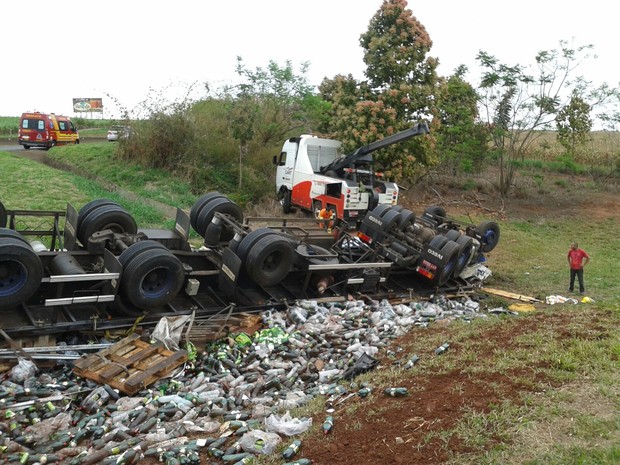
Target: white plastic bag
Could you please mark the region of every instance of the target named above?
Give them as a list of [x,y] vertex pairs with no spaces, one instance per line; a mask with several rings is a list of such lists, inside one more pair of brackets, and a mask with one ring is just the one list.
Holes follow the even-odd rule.
[[288,436],[293,436],[301,434],[309,429],[312,424],[312,418],[292,418],[288,410],[283,416],[279,417],[274,414],[271,415],[265,419],[265,424],[268,431],[271,431]]
[[35,376],[37,369],[36,365],[31,361],[21,357],[18,357],[18,364],[12,368],[11,373],[11,380],[17,383],[22,383],[28,379]]
[[256,454],[265,455],[269,455],[273,453],[281,441],[280,435],[274,433],[261,431],[262,430],[251,430],[243,435],[239,441],[239,444],[244,451]]

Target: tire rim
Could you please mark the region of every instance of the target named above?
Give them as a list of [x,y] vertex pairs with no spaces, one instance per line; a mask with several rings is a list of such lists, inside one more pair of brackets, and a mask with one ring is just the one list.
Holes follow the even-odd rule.
[[21,262],[13,260],[2,260],[0,263],[0,297],[10,297],[24,287],[28,280],[28,272],[25,266]]
[[168,294],[172,291],[174,281],[171,271],[165,268],[161,267],[152,270],[144,276],[140,286],[141,292],[144,297],[148,299],[158,299]]
[[495,243],[496,239],[496,235],[494,231],[490,229],[485,232],[485,233],[483,237],[483,242],[487,245],[491,245]]
[[271,273],[275,270],[277,270],[282,260],[282,252],[278,251],[274,251],[274,253],[270,254],[264,261],[262,265],[262,270],[267,273]]

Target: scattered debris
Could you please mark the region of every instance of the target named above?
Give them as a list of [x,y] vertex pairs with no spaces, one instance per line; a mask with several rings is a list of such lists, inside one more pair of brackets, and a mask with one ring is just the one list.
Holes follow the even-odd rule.
[[547,305],[562,304],[566,303],[573,304],[577,304],[580,302],[579,301],[573,298],[567,297],[560,295],[551,295],[546,297],[545,301]]
[[[416,327],[425,327],[436,322],[490,317],[477,303],[468,298],[449,300],[441,295],[429,301],[392,305],[386,301],[359,301],[320,303],[315,301],[300,301],[286,311],[263,312],[261,316],[262,329],[253,333],[240,331],[204,345],[192,361],[185,350],[171,351],[160,342],[150,344],[133,335],[99,351],[76,360],[59,359],[56,366],[18,382],[6,380],[0,384],[0,415],[10,420],[10,425],[0,423],[3,433],[0,456],[0,463],[18,463],[26,457],[48,454],[45,460],[82,465],[102,463],[136,463],[145,456],[168,463],[199,463],[207,455],[209,463],[248,463],[255,454],[271,453],[283,438],[300,434],[312,426],[311,418],[293,418],[288,410],[304,405],[316,396],[327,396],[328,416],[321,427],[327,433],[334,428],[335,407],[347,401],[369,401],[372,388],[364,384],[351,391],[341,381],[360,372],[374,369],[378,362],[377,353],[389,348],[390,341]],[[410,354],[400,365],[408,369],[416,363],[417,357]],[[299,458],[295,463],[311,463],[307,458]],[[62,346],[58,352],[65,352],[73,346]],[[400,394],[402,389],[396,388],[394,395]]]

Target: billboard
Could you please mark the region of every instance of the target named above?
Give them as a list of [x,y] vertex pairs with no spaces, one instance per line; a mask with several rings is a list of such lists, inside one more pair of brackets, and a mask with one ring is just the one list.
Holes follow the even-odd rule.
[[103,112],[103,107],[102,98],[73,98],[73,108],[75,112]]

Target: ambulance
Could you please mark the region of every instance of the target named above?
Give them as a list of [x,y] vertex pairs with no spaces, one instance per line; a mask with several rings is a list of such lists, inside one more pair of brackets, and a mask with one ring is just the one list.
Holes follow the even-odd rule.
[[69,117],[59,115],[35,112],[31,113],[23,113],[20,119],[18,134],[19,144],[26,149],[33,147],[43,148],[47,150],[56,145],[79,144],[79,133]]

